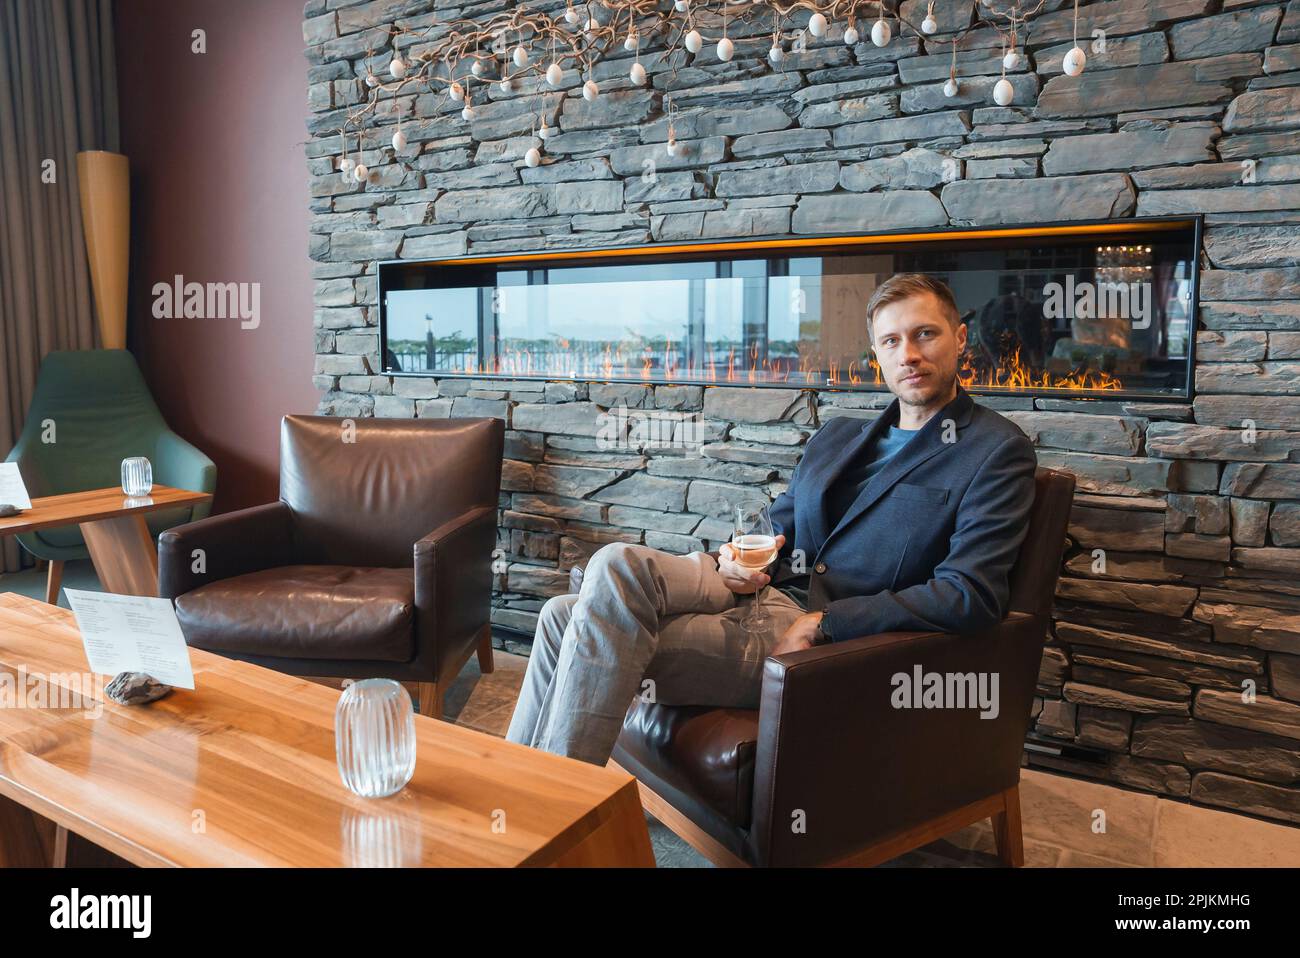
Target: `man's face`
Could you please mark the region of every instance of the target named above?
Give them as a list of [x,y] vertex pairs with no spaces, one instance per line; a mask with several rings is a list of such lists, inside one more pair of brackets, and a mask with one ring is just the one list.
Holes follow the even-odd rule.
[[929,293],[922,293],[889,304],[877,312],[872,325],[874,351],[887,386],[905,404],[924,407],[948,401],[954,395],[959,358],[966,348],[967,329],[965,325],[951,326],[938,299]]

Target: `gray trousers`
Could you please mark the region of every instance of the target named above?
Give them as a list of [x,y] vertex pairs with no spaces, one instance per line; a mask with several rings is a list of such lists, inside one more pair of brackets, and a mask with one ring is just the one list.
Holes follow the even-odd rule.
[[732,593],[721,578],[713,558],[702,552],[679,557],[640,545],[613,542],[598,550],[587,565],[579,594],[553,597],[542,608],[523,686],[506,737],[510,741],[604,766],[609,759],[630,705],[637,696],[663,705],[702,705],[757,708],[764,661],[775,642],[804,610],[790,598],[770,587],[764,590],[762,602],[771,619],[765,632],[752,636],[739,625],[753,598]]

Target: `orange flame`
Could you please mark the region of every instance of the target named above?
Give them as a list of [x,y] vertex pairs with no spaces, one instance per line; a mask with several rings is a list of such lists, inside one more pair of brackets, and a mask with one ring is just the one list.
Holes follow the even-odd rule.
[[964,356],[962,366],[959,370],[959,379],[963,387],[992,388],[1015,390],[1038,389],[1094,390],[1118,390],[1123,388],[1122,381],[1105,371],[1088,369],[1074,370],[1063,376],[1053,375],[1049,370],[1035,370],[1023,361],[1019,346],[1008,362],[982,375],[971,366],[969,355]]
[[[576,348],[568,339],[556,339],[557,349],[535,354],[531,348],[501,350],[495,357],[482,361],[469,357],[454,362],[450,371],[461,374],[550,376],[574,378],[634,379],[666,381],[789,383],[794,376],[801,385],[838,387],[885,384],[881,368],[874,356],[849,361],[845,368],[840,358],[832,358],[823,366],[819,356],[803,354],[795,358],[760,356],[758,343],[741,349],[743,368],[738,368],[737,347],[728,347],[724,363],[711,344],[703,357],[686,356],[684,363],[678,354],[681,347],[668,338],[661,349],[645,344],[604,343],[599,350]],[[1076,368],[1064,373],[1032,367],[1019,348],[995,368],[977,368],[970,353],[962,356],[957,375],[963,387],[999,390],[1053,390],[1108,391],[1124,389],[1123,380],[1101,369]]]

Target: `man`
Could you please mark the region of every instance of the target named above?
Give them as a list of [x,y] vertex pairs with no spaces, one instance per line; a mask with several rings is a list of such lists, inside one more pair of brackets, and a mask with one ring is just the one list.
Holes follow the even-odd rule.
[[[729,543],[713,554],[669,555],[645,546],[614,543],[599,549],[587,566],[579,594],[554,597],[542,609],[525,680],[507,739],[598,764],[607,762],[635,694],[663,704],[757,707],[766,657],[892,630],[970,632],[1002,620],[1009,598],[1008,576],[1024,536],[1034,493],[1035,454],[1031,442],[1013,423],[972,401],[956,377],[967,334],[947,285],[921,274],[902,274],[877,288],[867,307],[868,334],[887,386],[897,399],[872,423],[849,417],[832,418],[811,438],[787,488],[770,507],[780,558],[766,572],[741,567]],[[739,626],[754,593],[771,581],[761,600],[772,620],[766,634],[749,634]]]

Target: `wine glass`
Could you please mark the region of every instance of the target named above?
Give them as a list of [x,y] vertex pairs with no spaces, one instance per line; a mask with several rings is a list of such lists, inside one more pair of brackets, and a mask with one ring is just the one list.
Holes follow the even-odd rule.
[[[750,500],[735,506],[732,545],[738,562],[749,569],[762,570],[771,564],[778,554],[769,511],[769,503],[764,500]],[[741,621],[741,626],[749,633],[760,633],[768,627],[770,617],[761,604],[763,587],[755,593],[753,604]]]

